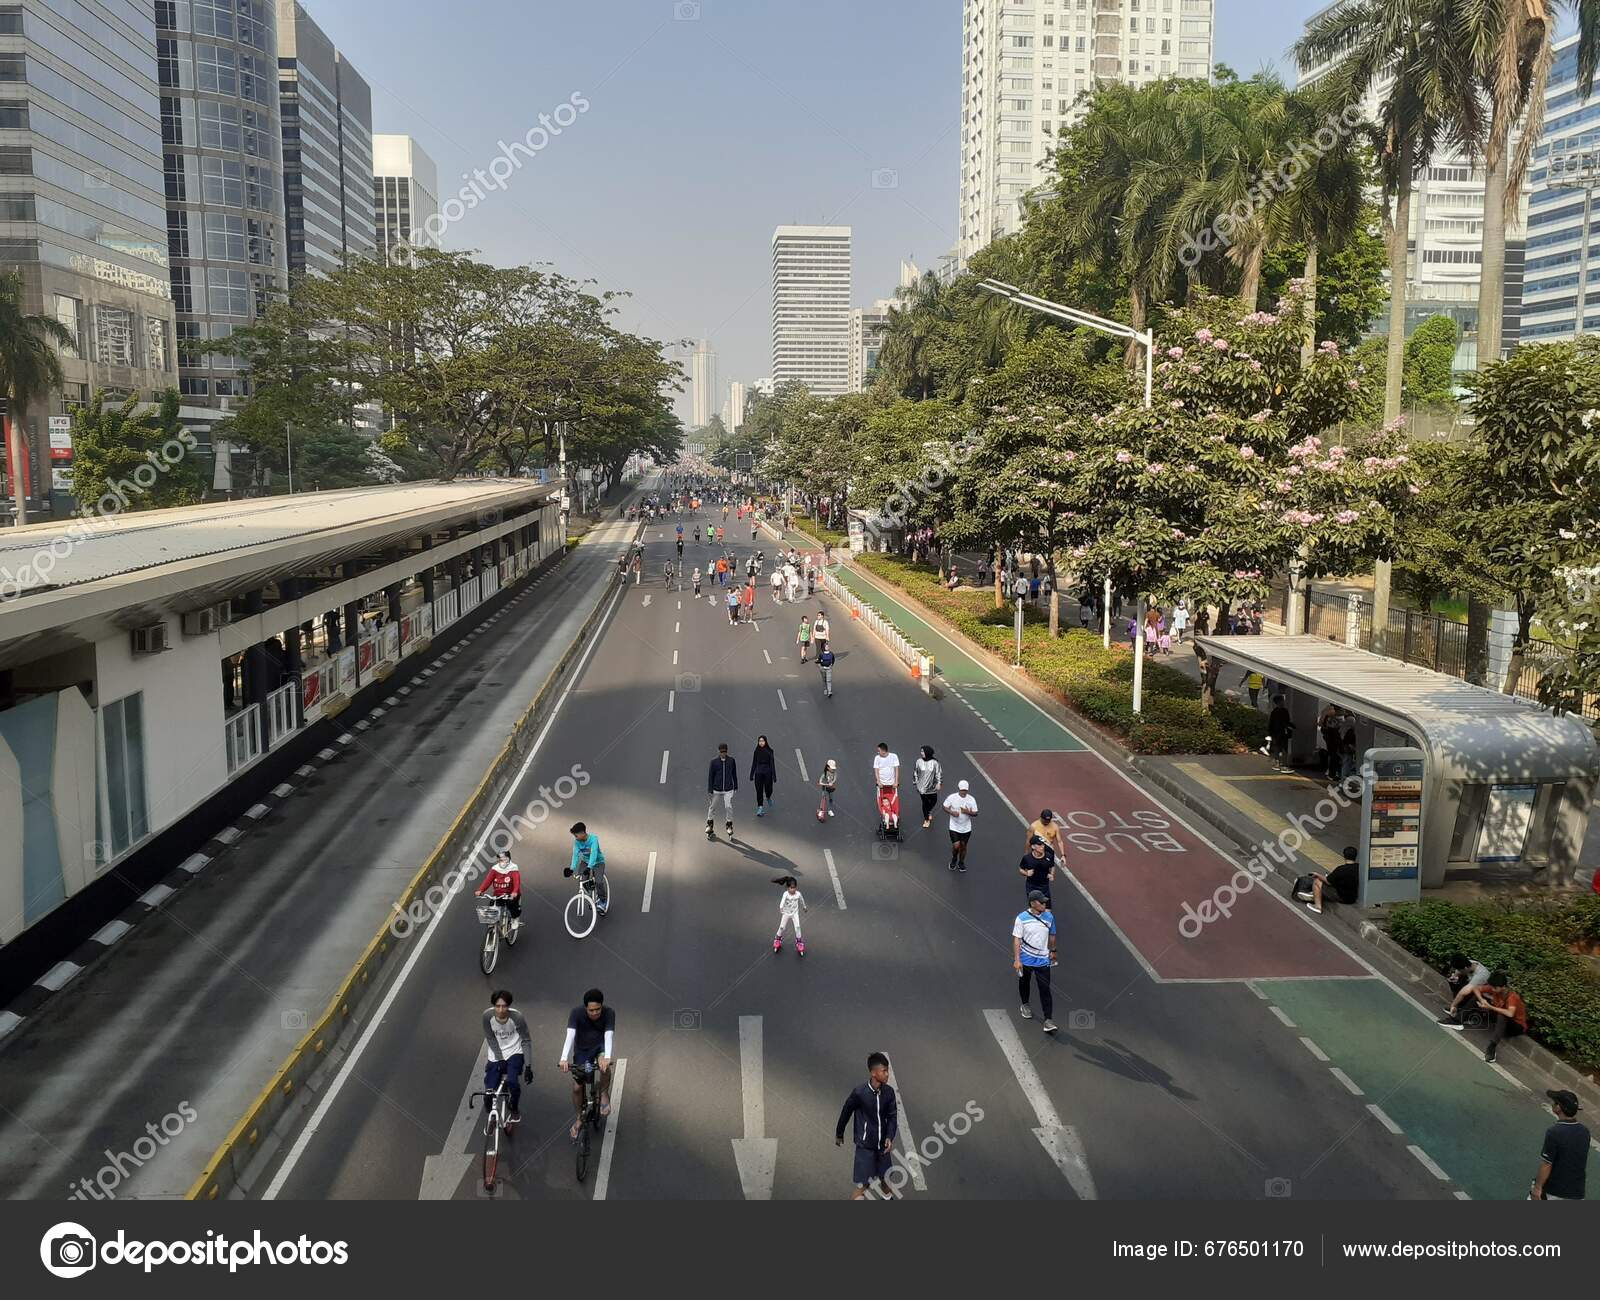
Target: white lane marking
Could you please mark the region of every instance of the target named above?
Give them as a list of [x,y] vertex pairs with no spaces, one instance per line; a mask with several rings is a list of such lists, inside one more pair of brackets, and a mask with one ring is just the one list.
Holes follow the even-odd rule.
[[482,1123],[483,1112],[481,1098],[478,1105],[469,1109],[468,1100],[472,1093],[481,1091],[488,1051],[487,1043],[482,1043],[479,1048],[475,1061],[457,1106],[454,1120],[439,1153],[425,1157],[418,1199],[427,1201],[452,1199],[468,1169],[475,1161],[475,1154],[468,1149],[473,1133]]
[[1372,1115],[1393,1135],[1402,1135],[1402,1128],[1378,1105],[1368,1103],[1367,1108]]
[[1297,1027],[1293,1021],[1282,1009],[1275,1005],[1270,1005],[1269,1009],[1273,1015],[1283,1023],[1286,1027],[1293,1028]]
[[679,650],[674,649],[672,658],[672,662],[675,667],[679,662]]
[[681,611],[682,603],[681,599],[677,601],[677,609]]
[[[407,960],[334,1077],[328,1083],[315,1111],[262,1196],[275,1201],[310,1145],[365,1052],[370,1045],[435,934],[445,927],[431,924],[423,928]],[[473,846],[470,857],[477,858],[541,750],[543,744],[582,675],[590,656],[603,638],[604,625],[614,614],[623,594],[620,588],[579,660],[567,684],[530,749],[523,764]],[[436,918],[462,890],[463,881],[446,899]]]
[[1440,1181],[1449,1181],[1449,1175],[1417,1145],[1411,1144],[1406,1149],[1431,1173]]
[[675,700],[675,689],[669,689],[668,705],[667,710],[670,713],[674,712]]
[[39,986],[56,993],[82,971],[82,967],[70,961],[64,960],[55,965],[35,982]]
[[761,1016],[739,1016],[739,1036],[743,1121],[742,1137],[733,1139],[733,1147],[743,1194],[746,1200],[772,1200],[778,1141],[765,1137],[763,1024]]
[[842,888],[842,884],[830,849],[824,849],[824,856],[832,883],[838,907],[842,910],[846,910],[847,906]]
[[1352,1095],[1359,1096],[1364,1095],[1363,1090],[1341,1069],[1337,1067],[1330,1067],[1330,1072]]
[[[681,622],[675,622],[674,633],[676,636],[681,630]],[[680,606],[681,608],[681,601]]]
[[802,781],[809,783],[809,778],[802,750],[798,746],[795,751],[797,763],[800,773]]
[[666,783],[670,754],[670,750],[664,750],[661,765],[659,783],[664,785]]
[[643,897],[642,912],[649,913],[653,894],[653,885],[657,862],[657,851],[651,851],[648,856],[647,873]]
[[105,946],[113,945],[130,931],[132,927],[126,922],[119,920],[112,920],[91,936],[92,940],[100,943]]
[[1303,1036],[1299,1040],[1313,1056],[1319,1062],[1327,1063],[1330,1059],[1311,1038]]
[[984,1012],[986,1020],[1038,1121],[1034,1134],[1080,1199],[1087,1200],[1097,1199],[1097,1192],[1084,1150],[1073,1128],[1063,1124],[1046,1090],[1031,1058],[1026,1052],[1007,1011],[989,1009]]
[[788,711],[788,706],[784,692],[781,688],[778,688],[777,693],[780,705],[784,711]]
[[1465,1201],[1471,1200],[1470,1194],[1463,1190],[1458,1189],[1453,1192],[1454,1199]]
[[[897,1079],[891,1058],[889,1069],[889,1083],[894,1088],[898,1103],[898,1125],[900,1132],[900,1139],[893,1154],[893,1159],[905,1166],[916,1191],[923,1192],[927,1190],[924,1168],[927,1162],[920,1156],[915,1139],[911,1131],[909,1117],[905,1106],[903,1091]],[[906,1152],[912,1153],[908,1159]]]
[[618,1058],[613,1065],[613,1079],[610,1097],[611,1113],[606,1122],[594,1190],[594,1200],[604,1200],[608,1194],[612,1160],[617,1138],[625,1080],[626,1058]]
[[770,652],[763,648],[763,654],[768,665],[772,663]]

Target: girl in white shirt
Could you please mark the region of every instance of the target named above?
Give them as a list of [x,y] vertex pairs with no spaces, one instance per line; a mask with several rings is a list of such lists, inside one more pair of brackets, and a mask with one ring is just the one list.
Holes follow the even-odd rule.
[[810,910],[793,876],[775,878],[774,883],[784,886],[784,893],[780,896],[779,911],[779,925],[774,937],[774,953],[781,951],[785,927],[792,924],[794,931],[798,954],[803,957],[806,951],[801,929],[800,914]]

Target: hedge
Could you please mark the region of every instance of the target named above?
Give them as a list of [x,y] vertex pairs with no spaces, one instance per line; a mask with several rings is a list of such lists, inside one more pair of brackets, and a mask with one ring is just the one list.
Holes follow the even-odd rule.
[[[1150,754],[1232,753],[1265,742],[1265,718],[1258,711],[1221,699],[1210,715],[1200,705],[1200,684],[1168,664],[1146,659],[1144,677],[1143,713],[1136,717],[1131,709],[1132,653],[1124,646],[1104,647],[1099,635],[1076,628],[1063,628],[1060,637],[1050,639],[1046,610],[1025,605],[1022,662],[1028,675],[1086,719],[1122,737],[1135,752]],[[991,590],[949,590],[940,582],[937,567],[870,552],[853,558],[860,567],[908,593],[985,649],[1009,659],[1015,652],[1014,605],[995,610]]]
[[1527,1004],[1530,1035],[1586,1072],[1600,1071],[1600,970],[1568,946],[1600,943],[1600,897],[1590,896],[1573,900],[1517,907],[1492,904],[1464,905],[1441,901],[1398,905],[1390,917],[1390,935],[1405,948],[1442,971],[1453,954],[1461,953],[1505,974]]

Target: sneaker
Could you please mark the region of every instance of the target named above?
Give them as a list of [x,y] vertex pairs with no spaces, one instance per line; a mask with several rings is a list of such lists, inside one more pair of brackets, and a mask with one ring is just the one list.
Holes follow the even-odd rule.
[[708,836],[714,838],[714,822],[708,817],[706,824],[706,832]]
[[806,949],[803,941],[797,941],[797,953],[802,957],[805,955]]
[[781,950],[782,946],[782,941],[781,936],[775,936],[773,946],[773,950],[775,953]]
[[759,817],[763,817],[765,814],[765,807],[758,807],[755,814]]
[[725,824],[725,831],[729,838],[732,839],[734,831],[734,826],[731,820]]
[[1028,1005],[1024,1004],[1020,1006],[1020,1014],[1023,1019],[1027,1020],[1031,1020],[1033,1016],[1031,1009]]
[[835,811],[831,808],[828,811],[828,816],[831,818],[836,815]]
[[1448,1014],[1437,1019],[1436,1023],[1442,1026],[1458,1031],[1464,1031],[1465,1026],[1458,1017],[1452,1014]]
[[1046,1018],[1041,1027],[1044,1033],[1056,1033],[1057,1027],[1052,1020]]
[[1492,1044],[1485,1048],[1484,1059],[1486,1063],[1495,1063],[1497,1053],[1497,1049],[1496,1045]]
[[948,865],[948,869],[952,872],[957,871],[957,863],[953,858]]
[[922,827],[925,829],[931,827],[931,819],[925,819],[922,823]]
[[1323,909],[1314,902],[1307,902],[1305,905],[1308,911],[1320,915]]
[[965,874],[967,871],[967,867],[964,861],[960,863],[957,869],[959,874]]
[[516,1109],[509,1112],[506,1121],[507,1128],[521,1123],[521,1115]]

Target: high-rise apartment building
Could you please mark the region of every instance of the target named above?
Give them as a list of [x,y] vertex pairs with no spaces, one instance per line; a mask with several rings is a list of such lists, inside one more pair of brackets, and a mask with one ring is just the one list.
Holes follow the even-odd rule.
[[373,138],[373,178],[376,228],[376,244],[380,257],[391,259],[395,246],[438,242],[428,223],[439,215],[437,167],[430,156],[409,135],[375,134]]
[[278,0],[277,11],[280,111],[282,127],[287,262],[290,273],[332,272],[353,256],[373,256],[376,244],[372,181],[373,173],[371,88],[296,0]]
[[12,413],[19,437],[4,440],[5,499],[10,500],[13,474],[20,473],[32,510],[69,510],[70,452],[60,428],[63,416],[97,389],[150,395],[177,383],[174,320],[162,185],[162,125],[156,23],[149,0],[108,0],[69,4],[54,0],[0,4],[0,245],[0,267],[21,274],[25,311],[53,315],[75,340],[60,353],[66,380],[63,393],[46,395],[27,410]]
[[747,402],[747,392],[746,385],[739,381],[730,381],[729,394],[726,405],[727,409],[725,424],[730,433],[736,432],[744,425]]
[[779,226],[772,236],[772,381],[777,384],[800,381],[818,396],[837,396],[850,391],[851,228],[847,226]]
[[709,340],[699,340],[691,357],[691,426],[697,429],[706,425],[716,411],[716,354],[712,349]]
[[1041,168],[1053,155],[1057,131],[1078,118],[1078,97],[1099,84],[1118,82],[1139,85],[1166,77],[1208,78],[1213,58],[1215,0],[963,0],[964,29],[959,254],[961,261],[1021,225],[1020,198],[1047,179]]
[[877,300],[871,307],[851,309],[850,318],[850,354],[849,391],[859,393],[869,387],[876,375],[883,339],[887,330],[890,310],[896,305],[894,300]]
[[270,0],[155,0],[171,277],[179,343],[191,349],[179,356],[180,388],[190,404],[227,406],[246,391],[240,363],[227,345],[234,328],[252,323],[285,288],[287,276],[276,10]]

